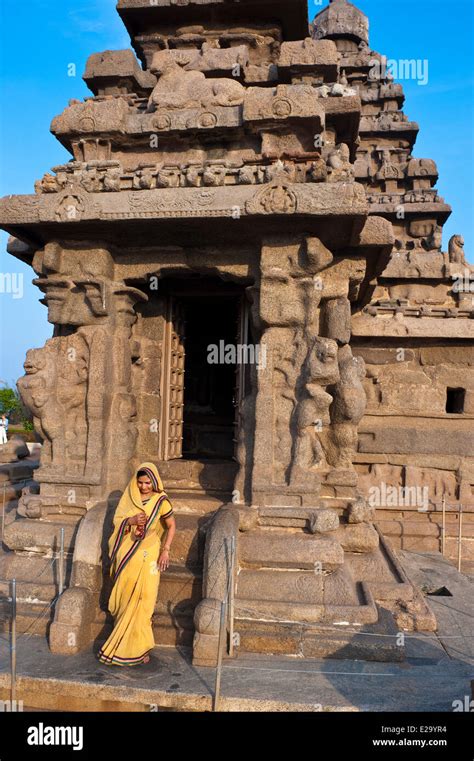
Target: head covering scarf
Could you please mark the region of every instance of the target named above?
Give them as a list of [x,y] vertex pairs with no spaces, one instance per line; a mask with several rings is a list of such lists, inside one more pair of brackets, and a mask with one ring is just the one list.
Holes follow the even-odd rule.
[[138,471],[144,471],[149,475],[152,482],[154,491],[147,505],[146,512],[150,513],[156,505],[157,501],[167,496],[164,491],[163,484],[157,468],[153,463],[145,462],[138,467],[128,484],[119,502],[114,515],[114,528],[108,544],[109,553],[109,557],[111,557],[124,529],[124,521],[128,518],[134,516],[140,510],[144,509],[140,492],[137,481]]
[[147,475],[151,481],[154,492],[159,493],[163,491],[163,486],[156,467],[150,464],[138,469],[136,475],[137,479],[143,473]]

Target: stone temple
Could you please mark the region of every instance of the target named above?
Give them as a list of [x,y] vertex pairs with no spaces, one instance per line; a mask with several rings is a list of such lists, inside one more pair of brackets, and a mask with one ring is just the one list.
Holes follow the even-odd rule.
[[[235,537],[232,619],[235,651],[387,660],[403,658],[403,650],[377,634],[402,630],[434,631],[437,622],[396,556],[396,549],[440,550],[441,501],[448,503],[446,553],[455,557],[457,504],[464,507],[464,549],[474,555],[474,272],[465,261],[462,235],[454,236],[442,251],[442,230],[451,210],[436,190],[436,162],[412,154],[419,127],[403,111],[404,93],[369,45],[367,17],[345,0],[334,0],[309,23],[306,0],[119,0],[118,9],[135,49],[91,54],[84,78],[93,95],[73,102],[52,123],[52,132],[73,157],[35,183],[35,193],[0,200],[0,225],[10,233],[9,253],[32,266],[54,333],[44,347],[29,350],[19,388],[43,444],[40,464],[19,497],[8,502],[0,564],[1,592],[18,579],[18,629],[27,631],[41,602],[47,604],[58,591],[50,562],[64,527],[67,558],[66,588],[43,627],[53,652],[74,654],[108,636],[106,544],[114,507],[135,466],[144,461],[156,461],[178,517],[170,570],[162,575],[154,622],[157,644],[191,647],[195,665],[216,664],[221,603],[226,593],[229,542]],[[423,500],[388,499],[393,493],[423,495]]]

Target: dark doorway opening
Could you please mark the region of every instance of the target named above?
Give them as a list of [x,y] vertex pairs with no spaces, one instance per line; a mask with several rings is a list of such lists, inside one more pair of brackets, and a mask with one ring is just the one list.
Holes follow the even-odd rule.
[[452,414],[461,414],[464,412],[465,396],[465,389],[461,388],[447,388],[446,408],[446,412]]
[[238,402],[238,366],[234,363],[228,349],[239,344],[243,304],[242,287],[209,278],[184,281],[175,280],[169,283],[169,294],[180,306],[184,319],[184,345],[185,349],[182,445],[182,458],[196,460],[229,460],[234,458],[236,437]]
[[183,442],[183,458],[232,458],[234,453],[236,365],[223,362],[222,347],[235,344],[237,336],[238,301],[235,297],[223,299],[210,296],[206,299],[197,301],[191,299],[183,301],[186,327],[186,343]]

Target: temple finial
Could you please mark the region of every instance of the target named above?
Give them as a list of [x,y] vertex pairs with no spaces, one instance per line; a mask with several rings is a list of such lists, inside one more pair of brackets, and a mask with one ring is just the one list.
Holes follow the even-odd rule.
[[318,39],[329,39],[340,38],[351,39],[358,43],[362,42],[368,45],[369,39],[369,24],[367,16],[355,6],[347,0],[329,0],[330,4],[315,17],[313,23],[313,38]]

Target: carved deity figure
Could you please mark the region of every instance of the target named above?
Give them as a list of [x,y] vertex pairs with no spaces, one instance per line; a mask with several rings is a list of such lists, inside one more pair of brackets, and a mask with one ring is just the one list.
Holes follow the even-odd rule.
[[381,152],[382,165],[380,169],[376,174],[376,179],[383,180],[394,180],[403,179],[404,173],[401,167],[393,163],[391,153],[389,149],[383,149]]
[[308,474],[326,466],[326,459],[322,443],[324,429],[329,423],[329,411],[333,398],[326,390],[326,386],[336,383],[339,377],[337,341],[326,338],[319,337],[314,340],[303,367],[302,374],[303,391],[294,413],[295,431],[294,447],[290,472],[290,484],[307,481]]
[[334,148],[329,155],[327,162],[328,170],[328,181],[333,182],[341,182],[351,180],[354,178],[354,168],[350,161],[350,152],[348,146],[342,142]]
[[331,421],[330,436],[332,452],[330,456],[331,464],[341,469],[353,470],[353,460],[357,447],[359,423],[365,413],[367,402],[363,381],[366,375],[365,364],[362,358],[353,356],[350,345],[346,345],[339,349],[338,360],[340,377],[333,391],[333,402],[331,408]]

